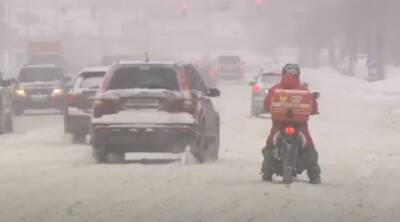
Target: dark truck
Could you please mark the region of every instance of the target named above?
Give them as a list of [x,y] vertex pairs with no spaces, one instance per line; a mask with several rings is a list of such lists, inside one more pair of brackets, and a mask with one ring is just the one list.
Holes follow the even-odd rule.
[[87,67],[80,72],[73,81],[73,85],[67,96],[67,107],[66,111],[64,115],[64,125],[65,133],[69,133],[72,134],[72,139],[74,143],[83,143],[86,141],[86,137],[89,132],[90,124],[91,112],[92,114],[93,99],[99,88],[104,76],[108,69],[108,67]]
[[24,110],[31,109],[57,109],[62,113],[64,112],[66,100],[65,99],[66,82],[68,78],[64,77],[62,68],[54,65],[28,65],[23,67],[20,72],[16,82],[16,86],[14,92],[14,97],[13,101],[14,105],[14,114],[19,115],[24,114]]
[[207,88],[201,78],[199,73],[189,64],[183,64],[172,62],[127,62],[113,65],[105,77],[102,85],[95,99],[92,122],[92,132],[91,141],[95,158],[99,163],[114,162],[122,162],[126,152],[134,152],[181,153],[187,151],[200,162],[217,160],[219,145],[219,113],[215,110],[210,97],[220,96],[219,90]]
[[29,60],[27,65],[42,65],[51,64],[62,68],[65,69],[67,64],[64,55],[63,51],[64,51],[62,42],[60,41],[38,41],[34,42],[29,42],[28,45],[28,50]]

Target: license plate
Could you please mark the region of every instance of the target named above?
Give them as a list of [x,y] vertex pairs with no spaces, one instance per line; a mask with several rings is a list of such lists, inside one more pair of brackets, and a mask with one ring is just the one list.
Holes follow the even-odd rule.
[[46,95],[32,95],[31,97],[32,101],[37,102],[43,102],[47,100],[48,96]]
[[128,99],[126,103],[127,107],[131,107],[136,108],[134,107],[143,108],[155,108],[159,106],[159,100],[157,99]]

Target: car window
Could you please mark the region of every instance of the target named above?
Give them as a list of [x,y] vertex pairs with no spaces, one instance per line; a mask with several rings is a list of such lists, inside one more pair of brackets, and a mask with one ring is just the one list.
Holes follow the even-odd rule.
[[40,81],[47,82],[58,81],[62,81],[63,77],[62,70],[58,68],[48,67],[39,67],[41,68],[33,67],[29,67],[31,68],[26,68],[22,69],[18,78],[19,83],[20,82],[35,82]]
[[63,57],[61,55],[55,54],[39,54],[37,55],[33,55],[31,58],[29,63],[32,64],[50,64],[65,65],[65,61]]
[[192,88],[193,89],[200,91],[204,93],[207,93],[207,88],[201,76],[197,70],[191,65],[187,65],[186,67],[185,65],[186,73],[187,71],[189,81]]
[[178,90],[180,89],[177,76],[175,70],[165,67],[144,67],[146,68],[138,67],[124,67],[116,70],[110,81],[109,88],[110,90],[115,89],[130,89],[137,88],[160,89]]
[[80,75],[79,85],[78,87],[80,88],[93,89],[99,88],[105,74],[105,72],[85,72]]
[[280,82],[281,77],[278,75],[272,75],[266,74],[268,75],[261,75],[260,80],[263,84],[275,84]]
[[240,64],[241,62],[241,61],[240,57],[236,56],[222,56],[218,58],[218,62],[221,64]]

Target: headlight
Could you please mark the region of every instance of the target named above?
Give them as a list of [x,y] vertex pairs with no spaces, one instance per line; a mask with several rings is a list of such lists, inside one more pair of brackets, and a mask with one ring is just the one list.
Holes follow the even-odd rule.
[[15,89],[15,94],[20,97],[26,97],[26,93],[24,89],[17,89],[16,91]]
[[58,89],[54,89],[52,93],[52,96],[60,96],[64,94],[64,93],[63,89],[56,88]]

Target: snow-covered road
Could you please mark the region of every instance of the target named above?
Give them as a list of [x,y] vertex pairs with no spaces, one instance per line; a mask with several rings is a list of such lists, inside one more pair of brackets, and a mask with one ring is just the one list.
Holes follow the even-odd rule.
[[214,163],[203,165],[183,165],[179,162],[167,161],[154,156],[148,161],[142,160],[145,155],[130,155],[128,163],[121,165],[97,165],[93,163],[89,146],[69,145],[63,141],[62,117],[54,115],[35,115],[18,117],[16,121],[17,134],[0,136],[0,222],[67,222],[76,221],[105,222],[160,221],[164,222],[249,221],[399,221],[400,217],[400,96],[379,91],[379,87],[339,75],[328,69],[304,71],[304,78],[312,88],[323,93],[320,101],[321,115],[313,118],[310,123],[320,154],[323,184],[315,186],[308,184],[305,174],[289,187],[276,183],[266,183],[261,181],[259,173],[262,159],[260,151],[263,145],[270,125],[269,120],[249,118],[250,98],[250,89],[248,85],[226,84],[221,87],[223,96],[215,101],[221,113],[222,133],[221,159]]

